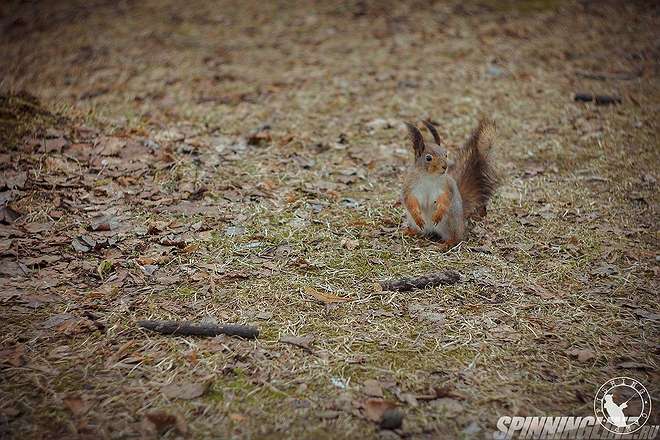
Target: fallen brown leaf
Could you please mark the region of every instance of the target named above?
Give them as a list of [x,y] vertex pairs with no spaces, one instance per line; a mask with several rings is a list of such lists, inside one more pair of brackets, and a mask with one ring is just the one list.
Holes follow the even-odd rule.
[[650,321],[660,321],[660,313],[656,313],[644,309],[638,308],[632,311],[639,317]]
[[115,217],[111,216],[101,216],[93,219],[90,223],[90,228],[94,231],[111,231],[117,229],[119,226],[119,222]]
[[453,417],[463,412],[464,408],[462,404],[457,400],[443,397],[435,400],[430,403],[438,412],[446,414],[449,417]]
[[248,418],[240,414],[234,413],[233,413],[229,415],[229,418],[233,421],[239,423],[244,421]]
[[198,243],[193,243],[189,245],[188,245],[183,248],[183,252],[186,253],[193,253],[200,249],[200,244]]
[[355,250],[359,245],[359,241],[355,239],[345,238],[341,240],[340,245],[344,248],[348,250]]
[[89,245],[78,238],[74,238],[71,243],[74,250],[78,252],[89,252],[92,248],[94,246],[89,246]]
[[84,415],[91,407],[91,402],[88,401],[80,396],[76,395],[71,395],[63,398],[63,402],[66,408],[76,417]]
[[48,329],[59,326],[68,320],[76,319],[74,315],[67,313],[62,313],[60,314],[56,314],[51,316],[46,320],[42,322],[41,327]]
[[193,383],[171,384],[165,386],[161,388],[161,392],[167,397],[171,399],[176,399],[191,400],[201,396],[205,393],[209,385],[208,380],[200,383]]
[[25,364],[24,353],[25,353],[25,349],[23,345],[18,345],[14,347],[15,348],[0,351],[0,365],[5,364],[14,367],[19,367]]
[[586,362],[595,358],[596,356],[595,352],[590,349],[582,349],[574,348],[576,349],[567,350],[566,353],[570,356],[576,358],[580,362]]
[[626,369],[647,370],[652,370],[655,368],[651,365],[632,361],[628,361],[620,363],[615,366],[620,369]]
[[0,207],[0,223],[11,224],[22,215],[19,212],[13,209],[8,205]]
[[386,411],[394,409],[397,407],[396,403],[377,398],[371,398],[373,399],[368,399],[362,403],[362,407],[366,418],[374,422],[379,423],[383,420],[383,416]]
[[61,258],[60,256],[52,255],[42,255],[44,256],[24,258],[20,262],[29,267],[36,266],[41,266],[45,264],[51,264],[60,260]]
[[157,432],[162,434],[167,430],[173,428],[180,434],[185,436],[188,432],[188,425],[186,420],[181,414],[177,413],[172,414],[164,411],[151,411],[145,415],[146,419],[153,425]]
[[0,177],[0,189],[19,189],[23,188],[26,182],[27,178],[27,172],[20,172],[13,174],[7,173],[3,173]]
[[285,335],[280,338],[280,342],[297,346],[307,350],[311,351],[310,344],[314,341],[315,337],[314,335],[299,336],[289,335]]
[[349,298],[342,297],[329,293],[319,291],[311,287],[305,287],[304,292],[325,304],[340,303],[350,301]]
[[364,382],[362,389],[363,393],[369,396],[383,398],[383,392],[381,384],[377,380],[369,379]]
[[0,259],[0,274],[12,277],[15,276],[23,276],[28,275],[31,271],[29,268],[20,262],[13,261],[10,259]]
[[49,222],[45,223],[30,223],[23,225],[23,228],[29,232],[35,234],[45,232],[49,230],[53,227],[54,222]]
[[526,287],[528,292],[541,298],[546,300],[550,300],[560,298],[562,295],[556,292],[553,292],[540,286],[536,285],[530,285]]

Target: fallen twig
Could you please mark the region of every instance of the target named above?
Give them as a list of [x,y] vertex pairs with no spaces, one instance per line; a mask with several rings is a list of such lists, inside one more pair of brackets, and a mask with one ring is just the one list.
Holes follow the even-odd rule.
[[588,102],[595,101],[596,105],[603,105],[620,104],[622,101],[620,97],[605,95],[595,95],[587,93],[576,93],[573,100],[580,102]]
[[642,75],[642,71],[638,70],[639,71],[631,72],[605,73],[585,72],[581,71],[577,71],[576,75],[583,78],[602,81],[613,80],[632,80],[637,78]]
[[445,271],[417,277],[406,277],[398,279],[381,281],[379,283],[382,289],[388,291],[408,291],[416,289],[423,289],[428,287],[432,287],[440,285],[445,285],[454,284],[460,281],[461,277],[460,274],[454,271]]
[[214,336],[222,334],[233,336],[238,336],[248,339],[253,339],[258,337],[259,331],[256,327],[241,325],[220,325],[209,323],[201,323],[185,321],[151,320],[141,320],[137,322],[140,327],[163,334],[174,335]]

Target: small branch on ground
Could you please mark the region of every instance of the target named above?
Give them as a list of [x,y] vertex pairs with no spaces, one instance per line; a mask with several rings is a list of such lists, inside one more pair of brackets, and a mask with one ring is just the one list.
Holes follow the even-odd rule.
[[588,102],[595,101],[595,105],[606,105],[619,104],[623,101],[620,97],[605,95],[595,95],[587,93],[575,93],[574,100],[578,102]]
[[209,323],[203,323],[184,321],[152,320],[141,320],[137,322],[140,327],[163,334],[187,336],[187,335],[202,336],[216,336],[222,334],[233,336],[238,336],[247,339],[253,339],[258,337],[259,331],[256,327],[241,325],[220,325]]
[[643,70],[637,70],[633,72],[604,73],[589,72],[577,71],[576,75],[583,78],[601,81],[614,80],[632,80],[638,78],[643,74]]
[[386,291],[410,291],[416,289],[422,289],[442,285],[454,284],[460,281],[461,277],[459,273],[454,271],[445,271],[417,277],[406,277],[398,279],[381,281],[379,283],[382,289]]

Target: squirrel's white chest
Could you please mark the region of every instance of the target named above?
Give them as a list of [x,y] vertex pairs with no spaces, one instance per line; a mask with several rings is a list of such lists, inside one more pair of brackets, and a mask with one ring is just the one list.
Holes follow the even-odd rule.
[[435,176],[429,176],[419,180],[412,189],[412,193],[419,202],[421,210],[425,214],[432,216],[436,209],[436,202],[438,198],[446,189],[446,182],[443,175],[439,178]]

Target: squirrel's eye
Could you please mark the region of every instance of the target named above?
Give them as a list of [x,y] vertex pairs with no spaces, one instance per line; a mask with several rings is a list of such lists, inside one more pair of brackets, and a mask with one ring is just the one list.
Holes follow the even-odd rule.
[[432,161],[432,156],[431,154],[427,154],[425,157],[425,160],[428,162]]

